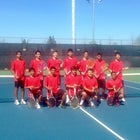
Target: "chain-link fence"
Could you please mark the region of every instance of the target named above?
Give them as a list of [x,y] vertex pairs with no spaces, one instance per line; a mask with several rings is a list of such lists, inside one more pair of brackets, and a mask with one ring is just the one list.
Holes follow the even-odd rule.
[[[84,50],[90,51],[89,52],[90,57],[95,57],[95,55],[99,52],[103,53],[103,56],[105,60],[109,63],[114,57],[114,53],[117,51],[119,51],[122,55],[122,59],[128,63],[129,63],[130,66],[135,67],[140,67],[140,46],[138,45],[133,45],[131,41],[127,44],[124,39],[120,44],[118,43],[113,43],[113,41],[111,41],[107,43],[107,41],[103,43],[102,44],[103,40],[100,41],[100,43],[87,43],[82,40],[85,43],[79,43],[73,44],[61,41],[59,43],[55,38],[55,41],[49,42],[48,39],[44,39],[44,43],[43,40],[36,39],[34,38],[35,41],[32,42],[26,38],[20,38],[20,42],[17,41],[17,38],[9,38],[12,40],[6,41],[7,39],[0,41],[0,69],[9,69],[11,64],[11,62],[15,57],[15,52],[19,50],[23,52],[23,57],[26,61],[27,63],[27,67],[29,66],[30,60],[34,57],[34,53],[36,50],[40,50],[42,54],[42,58],[47,61],[47,59],[51,56],[51,52],[54,50],[56,50],[59,52],[59,56],[63,59],[67,54],[67,50],[68,48],[72,48],[73,49],[75,54],[78,59],[81,59]],[[67,41],[64,39],[63,39],[63,40]]]

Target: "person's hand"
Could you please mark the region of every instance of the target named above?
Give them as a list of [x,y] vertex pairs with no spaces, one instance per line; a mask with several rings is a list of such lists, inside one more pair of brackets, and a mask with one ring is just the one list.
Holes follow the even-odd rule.
[[95,90],[94,86],[93,88],[92,86],[91,92],[93,93]]
[[19,79],[19,76],[18,75],[14,75],[15,80],[16,79]]
[[48,90],[51,91],[52,89],[52,87],[48,87]]
[[128,70],[130,68],[128,67],[124,67],[124,70]]
[[29,89],[32,90],[35,88],[32,86],[30,86]]

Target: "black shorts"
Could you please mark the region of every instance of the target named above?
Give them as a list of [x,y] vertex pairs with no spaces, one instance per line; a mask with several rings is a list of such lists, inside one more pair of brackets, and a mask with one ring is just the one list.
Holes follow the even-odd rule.
[[21,87],[19,88],[24,88],[24,80],[17,80],[19,81],[15,81],[15,87],[17,88]]
[[92,93],[87,91],[83,91],[88,95],[86,96],[93,97],[97,95],[97,93],[96,92],[92,92]]
[[105,89],[106,86],[105,79],[104,79],[99,80],[98,78],[97,82],[98,80],[98,88],[102,88]]
[[56,100],[61,100],[63,95],[64,95],[65,91],[62,89],[60,89],[57,91],[58,92],[53,94]]

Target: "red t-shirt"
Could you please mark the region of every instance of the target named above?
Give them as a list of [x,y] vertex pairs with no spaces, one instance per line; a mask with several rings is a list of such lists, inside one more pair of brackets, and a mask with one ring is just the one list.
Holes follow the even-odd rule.
[[51,75],[47,75],[44,81],[44,85],[48,87],[51,87],[52,88],[52,92],[55,94],[57,94],[57,93],[60,88],[60,81],[57,75],[55,76]]
[[98,88],[98,83],[96,78],[95,77],[89,78],[91,77],[86,76],[83,81],[83,87],[85,87],[90,90],[92,90],[94,88]]
[[[25,80],[25,70],[26,64],[24,60],[23,59],[17,60],[18,59],[14,60],[13,60],[11,64],[11,70],[15,72],[13,73],[19,77],[19,80]],[[15,82],[17,79],[14,78]]]
[[[71,74],[67,76],[65,80],[66,85],[75,86],[73,85],[81,86],[82,82],[82,79],[80,75],[73,75]],[[74,95],[74,89],[70,88],[69,87],[68,92],[69,97],[73,97]],[[78,86],[76,89],[76,92],[80,91],[79,90]]]
[[[34,77],[28,76],[30,77],[26,77],[25,82],[25,87],[31,86],[35,87],[39,87],[40,88],[41,87],[40,78],[38,77]],[[28,96],[29,98],[31,93],[34,94],[38,94],[39,89],[35,89],[31,91],[30,89],[28,92]]]
[[35,69],[35,75],[40,77],[40,80],[43,80],[43,72],[44,68],[46,65],[44,61],[43,60],[39,60],[33,59],[30,64],[30,68],[31,67]]
[[103,73],[103,68],[106,63],[104,60],[98,61],[100,60],[95,60],[94,66],[93,70],[94,68],[94,73],[96,74],[98,78],[96,78],[100,80],[105,79],[105,75],[106,76],[104,72]]
[[47,66],[49,70],[51,67],[55,67],[56,69],[56,74],[58,74],[59,76],[60,72],[60,67],[62,63],[62,60],[58,59],[50,58],[49,60],[48,58]]
[[114,59],[116,60],[113,60],[110,64],[109,69],[117,74],[117,78],[123,80],[123,76],[122,73],[124,65],[122,61],[120,60],[121,61]]
[[87,67],[88,69],[87,64],[89,60],[87,59],[83,59],[79,62],[78,67],[78,68],[81,74],[84,76],[86,75]]
[[114,79],[116,80],[110,79],[106,82],[106,87],[108,90],[108,94],[110,95],[114,95],[115,94],[114,89],[110,90],[109,88],[115,88],[116,90],[122,87],[123,85],[121,80],[119,79]]
[[77,63],[78,63],[76,58],[74,57],[70,58],[68,57],[64,59],[64,63],[63,66],[67,73],[66,74],[70,73],[72,67],[75,66],[77,67]]

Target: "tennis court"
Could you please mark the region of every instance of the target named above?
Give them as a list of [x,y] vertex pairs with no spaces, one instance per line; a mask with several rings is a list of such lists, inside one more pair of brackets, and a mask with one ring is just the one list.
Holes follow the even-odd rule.
[[[46,140],[50,139],[57,140],[74,140],[78,139],[83,140],[92,140],[94,139],[99,140],[103,139],[112,140],[122,139],[131,140],[135,140],[139,139],[140,135],[139,131],[140,129],[140,113],[139,109],[140,95],[140,83],[127,81],[125,83],[126,101],[125,105],[121,105],[118,107],[115,106],[111,107],[107,106],[106,102],[103,100],[99,107],[95,108],[88,107],[86,108],[72,109],[68,106],[66,109],[56,108],[49,108],[43,105],[40,110],[35,109],[31,109],[26,105],[21,105],[17,106],[12,102],[14,101],[13,94],[13,79],[8,77],[9,78],[4,78],[0,77],[0,88],[1,92],[0,97],[0,114],[1,118],[0,125],[1,126],[0,131],[0,139],[5,140],[13,139],[16,140],[23,140],[30,139],[39,140],[37,139]],[[62,85],[64,80],[62,79]]]

